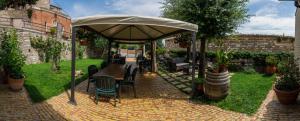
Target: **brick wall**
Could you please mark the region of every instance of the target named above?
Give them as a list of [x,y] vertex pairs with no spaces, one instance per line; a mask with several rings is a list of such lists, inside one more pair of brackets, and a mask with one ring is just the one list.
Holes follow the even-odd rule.
[[[236,50],[248,51],[267,52],[293,52],[294,48],[294,42],[295,38],[293,37],[286,36],[266,35],[238,35],[236,36],[226,40],[224,40],[224,47],[229,48]],[[174,43],[174,39],[169,39],[167,40],[166,41],[166,48],[170,50],[171,49],[181,49],[178,44]],[[208,44],[208,51],[212,51],[217,49],[217,46],[212,42]],[[198,51],[199,50],[200,44],[198,40],[196,46]]]

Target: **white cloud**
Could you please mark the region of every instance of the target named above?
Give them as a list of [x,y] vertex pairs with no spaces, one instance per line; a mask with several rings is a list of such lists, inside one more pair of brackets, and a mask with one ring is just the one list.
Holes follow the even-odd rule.
[[72,9],[71,16],[74,18],[86,16],[89,16],[99,14],[108,14],[108,11],[103,11],[89,7],[90,6],[85,6],[79,3],[74,3]]
[[160,3],[164,1],[162,0],[114,0],[112,3],[112,8],[116,10],[121,14],[134,15],[154,16],[160,16],[161,14],[161,10],[162,4]]
[[280,35],[284,34],[287,35],[294,36],[295,32],[295,17],[282,17],[264,16],[255,16],[250,18],[250,22],[246,24],[239,28],[238,32],[248,34],[272,34]]
[[[252,34],[277,34],[282,35],[282,34],[294,36],[295,24],[295,18],[293,14],[291,14],[287,17],[283,17],[279,15],[279,10],[278,5],[281,3],[276,0],[250,0],[249,5],[254,4],[267,3],[263,7],[259,8],[255,8],[255,13],[254,11],[255,16],[251,17],[248,23],[241,26],[238,30],[239,33]],[[96,9],[92,7],[77,3],[73,5],[72,17],[79,17],[92,15],[99,14],[122,14],[131,15],[154,16],[161,16],[161,9],[163,0],[112,0],[110,1],[106,1],[105,4],[100,6],[102,9],[99,10],[99,8]],[[290,6],[293,7],[295,6]]]

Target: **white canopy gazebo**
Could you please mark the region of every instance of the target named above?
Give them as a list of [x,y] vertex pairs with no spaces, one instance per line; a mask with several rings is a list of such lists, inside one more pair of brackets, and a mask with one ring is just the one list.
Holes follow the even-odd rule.
[[[109,56],[111,53],[111,48],[112,42],[124,43],[133,44],[142,44],[147,42],[151,42],[152,48],[152,53],[151,57],[152,63],[152,71],[155,72],[157,71],[155,54],[156,44],[156,40],[162,39],[179,33],[186,32],[191,32],[193,37],[192,38],[192,53],[193,51],[192,61],[193,65],[192,78],[193,83],[195,79],[195,56],[196,46],[195,42],[196,38],[196,34],[198,30],[198,26],[197,25],[181,21],[171,19],[156,17],[134,16],[128,16],[124,15],[118,16],[105,16],[99,15],[101,16],[90,16],[76,19],[71,23],[73,23],[72,36],[72,62],[71,85],[71,96],[70,101],[75,103],[75,62],[76,56],[75,52],[76,48],[75,44],[76,32],[77,28],[83,28],[90,31],[94,32],[109,40]],[[107,60],[110,62],[110,59]]]

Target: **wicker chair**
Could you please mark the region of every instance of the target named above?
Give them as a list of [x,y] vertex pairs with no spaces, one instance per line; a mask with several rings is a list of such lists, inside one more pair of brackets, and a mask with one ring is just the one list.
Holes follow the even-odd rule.
[[89,86],[91,82],[94,82],[93,75],[98,72],[98,69],[96,65],[92,65],[88,66],[88,80],[87,91],[86,89],[87,93],[89,90]]
[[113,77],[105,76],[99,76],[94,78],[96,82],[95,81],[96,91],[95,97],[97,105],[98,104],[99,98],[99,96],[112,97],[114,98],[114,106],[116,106],[117,99],[118,97],[120,101],[120,99],[118,95],[118,90],[119,86],[116,82],[116,81]]

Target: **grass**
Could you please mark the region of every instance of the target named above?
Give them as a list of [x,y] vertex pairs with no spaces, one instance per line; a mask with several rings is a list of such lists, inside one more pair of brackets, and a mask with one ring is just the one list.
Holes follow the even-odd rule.
[[199,98],[201,102],[214,105],[223,109],[234,111],[247,114],[249,115],[253,115],[257,110],[260,106],[268,93],[272,87],[272,84],[275,79],[275,76],[266,76],[262,74],[254,73],[249,74],[241,72],[237,72],[231,77],[230,88],[230,93],[226,98],[222,100],[216,101],[209,100],[203,97]]
[[[71,72],[71,61],[63,61],[61,64],[61,69],[59,72],[55,72],[51,71],[51,64],[49,63],[37,64],[27,65],[24,67],[25,77],[26,75],[25,83],[25,87],[27,90],[33,102],[40,102],[50,98],[58,95],[65,91],[65,90],[70,88]],[[99,65],[104,61],[97,59],[84,59],[82,60],[77,60],[76,63],[76,70],[82,70],[84,73],[84,75],[76,79],[76,84],[80,83],[81,82],[87,78],[87,67],[90,65]]]

